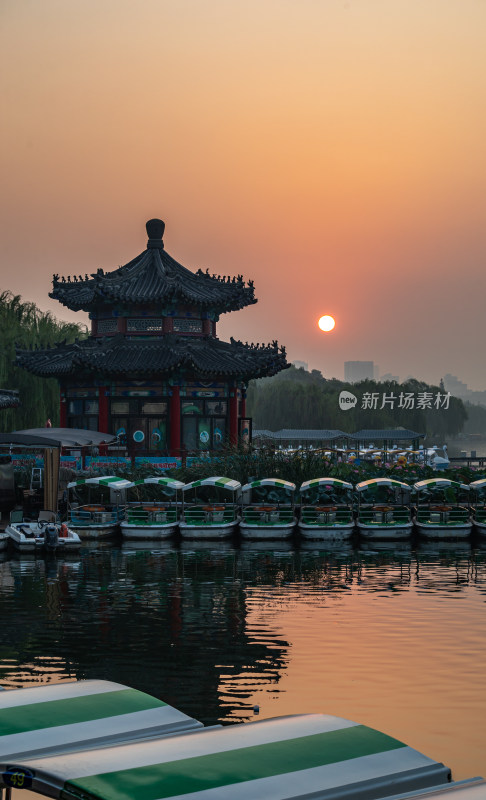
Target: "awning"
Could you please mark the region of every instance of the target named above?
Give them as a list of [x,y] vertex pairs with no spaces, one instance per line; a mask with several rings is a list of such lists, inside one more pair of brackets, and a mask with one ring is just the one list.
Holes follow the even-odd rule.
[[7,766],[12,758],[33,758],[44,755],[96,748],[103,745],[136,740],[201,727],[200,723],[152,696],[117,683],[100,680],[75,681],[44,686],[0,692],[0,761]]
[[312,797],[334,800],[345,797],[363,798],[378,797],[447,783],[451,770],[386,734],[341,718],[318,714],[310,714],[279,718],[209,729],[153,740],[40,759],[0,760],[0,768],[4,783],[23,779],[25,788],[65,800],[160,800],[166,798],[205,800],[264,798],[294,800]]
[[300,489],[300,493],[305,492],[312,488],[329,486],[330,488],[334,488],[352,490],[353,488],[352,484],[336,478],[327,478],[323,478],[313,479],[302,483]]
[[296,487],[293,483],[286,481],[282,479],[274,478],[267,478],[265,479],[257,480],[247,484],[241,488],[243,492],[248,490],[262,486],[267,486],[278,487],[287,490],[291,491],[295,491]]
[[358,483],[354,489],[359,492],[375,487],[385,487],[393,489],[400,489],[404,491],[410,492],[412,487],[405,483],[397,480],[386,478],[375,478]]
[[183,486],[183,492],[202,486],[213,486],[229,490],[234,492],[241,488],[241,484],[237,481],[232,479],[220,476],[214,476],[194,481]]

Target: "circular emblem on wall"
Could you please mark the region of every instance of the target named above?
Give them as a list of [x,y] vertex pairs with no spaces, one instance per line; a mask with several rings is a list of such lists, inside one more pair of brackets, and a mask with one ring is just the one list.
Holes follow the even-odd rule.
[[144,432],[140,430],[136,430],[133,434],[133,439],[136,443],[140,443],[144,441],[145,437],[145,436]]
[[222,441],[222,433],[220,429],[219,428],[215,428],[214,431],[214,439],[216,443],[221,443]]
[[162,439],[161,433],[160,432],[158,428],[155,428],[152,432],[152,439],[155,443],[159,443]]
[[207,431],[203,430],[200,434],[200,441],[205,444],[209,441],[209,434]]

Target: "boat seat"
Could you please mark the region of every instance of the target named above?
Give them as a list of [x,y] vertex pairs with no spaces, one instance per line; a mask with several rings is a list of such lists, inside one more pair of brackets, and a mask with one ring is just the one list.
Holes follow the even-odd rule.
[[26,538],[35,538],[35,535],[31,528],[27,525],[19,525],[18,528]]
[[40,510],[38,516],[38,521],[56,522],[56,512],[49,510],[43,509],[45,510]]

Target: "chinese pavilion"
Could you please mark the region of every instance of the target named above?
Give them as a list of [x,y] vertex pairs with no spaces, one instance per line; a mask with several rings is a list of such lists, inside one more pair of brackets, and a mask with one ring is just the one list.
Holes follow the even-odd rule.
[[250,344],[234,340],[222,341],[217,337],[216,328],[220,315],[255,303],[253,281],[245,283],[242,277],[221,277],[198,270],[195,274],[176,261],[166,252],[162,239],[165,227],[161,219],[147,221],[148,244],[144,251],[125,265],[107,274],[101,268],[91,275],[64,278],[54,275],[52,296],[69,309],[90,312],[91,335],[72,344],[61,343],[47,350],[17,351],[17,364],[40,377],[57,377],[60,383],[60,425],[116,434],[132,455],[176,455],[189,452],[218,449],[226,440],[234,444],[248,436],[245,402],[247,384],[250,379],[272,375],[287,367],[285,348],[274,342],[270,345]]

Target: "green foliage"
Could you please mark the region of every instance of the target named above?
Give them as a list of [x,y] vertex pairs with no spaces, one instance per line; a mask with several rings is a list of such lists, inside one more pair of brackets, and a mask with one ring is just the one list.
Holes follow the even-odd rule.
[[37,377],[14,365],[16,344],[20,349],[51,347],[64,340],[70,342],[86,334],[81,326],[56,320],[50,312],[41,312],[33,302],[22,302],[21,296],[13,294],[9,291],[3,291],[0,295],[0,388],[19,390],[21,406],[16,409],[7,409],[0,412],[0,432],[43,426],[49,417],[54,427],[59,424],[59,385],[57,379],[45,379]]
[[307,429],[337,429],[349,433],[362,429],[384,429],[401,427],[441,438],[455,435],[461,431],[467,418],[467,414],[461,399],[451,397],[449,409],[399,409],[396,402],[394,408],[362,409],[359,403],[353,408],[344,412],[339,408],[338,398],[341,391],[346,390],[360,397],[366,392],[383,394],[399,396],[401,392],[408,393],[431,392],[435,397],[440,388],[413,380],[400,384],[393,381],[378,384],[370,379],[354,384],[347,384],[336,379],[325,379],[317,369],[310,372],[292,367],[275,376],[250,382],[247,395],[247,408],[249,416],[253,417],[253,428],[276,431],[284,428]]
[[219,475],[237,480],[243,485],[249,481],[265,478],[280,478],[294,483],[298,489],[304,481],[324,477],[334,477],[355,484],[376,477],[389,477],[412,485],[416,482],[430,478],[444,477],[463,483],[469,483],[483,477],[483,472],[476,471],[468,467],[457,467],[438,473],[430,467],[414,463],[381,465],[373,462],[363,461],[359,464],[344,463],[337,460],[335,456],[331,459],[325,453],[314,450],[302,450],[292,453],[287,453],[264,448],[258,450],[246,449],[239,447],[229,447],[214,459],[202,459],[197,463],[168,471],[158,470],[147,464],[131,468],[117,469],[116,473],[119,477],[134,481],[156,474],[166,474],[185,483],[211,476]]

